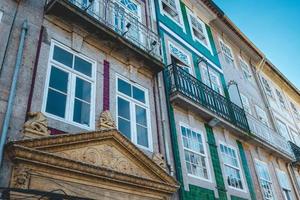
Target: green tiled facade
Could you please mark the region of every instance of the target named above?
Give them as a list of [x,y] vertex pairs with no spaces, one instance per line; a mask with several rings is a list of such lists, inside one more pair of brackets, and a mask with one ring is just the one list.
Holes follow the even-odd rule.
[[233,196],[231,196],[231,200],[249,200],[244,198]]

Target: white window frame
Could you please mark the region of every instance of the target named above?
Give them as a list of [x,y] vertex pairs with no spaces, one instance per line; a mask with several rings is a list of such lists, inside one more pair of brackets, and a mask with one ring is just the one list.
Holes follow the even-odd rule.
[[295,102],[294,104],[291,100],[290,102],[290,106],[293,114],[297,120],[300,120],[300,115],[299,110],[295,104]]
[[[288,136],[288,138],[285,138],[286,140],[291,141],[291,138],[287,124],[286,124],[281,120],[277,118],[276,121],[276,125],[278,129],[279,133],[282,137],[284,137]],[[284,126],[286,131],[287,131],[286,134],[288,135],[282,135],[285,134],[280,131],[281,129],[280,130],[280,125],[283,125]]]
[[180,1],[178,0],[173,0],[175,1],[176,9],[178,16],[179,21],[175,20],[170,14],[163,9],[163,3],[162,1],[164,0],[159,0],[159,3],[160,13],[166,16],[172,20],[172,21],[185,30],[183,20],[183,18],[180,5]]
[[[212,51],[210,41],[208,35],[208,34],[205,23],[190,10],[187,7],[187,13],[190,29],[190,30],[192,34],[192,39],[193,37],[194,41],[197,41],[207,48],[211,53],[212,55]],[[203,33],[202,31],[203,36],[207,43],[206,45],[202,40],[201,40],[196,37],[193,30],[192,21],[191,16],[195,18],[195,19],[202,27]]]
[[286,109],[287,109],[286,101],[285,100],[282,92],[280,91],[278,91],[280,90],[276,88],[275,90],[278,101],[279,104],[281,108]]
[[[240,96],[241,94],[241,98],[244,110],[250,114],[252,114],[251,107],[251,105],[248,97],[245,95],[241,93]],[[244,101],[245,99],[245,103]]]
[[[279,169],[276,169],[276,172],[277,178],[279,182],[280,188],[281,186],[282,193],[285,199],[286,200],[290,200],[286,198],[285,192],[286,190],[289,194],[291,200],[293,199],[292,196],[290,183],[288,181],[289,180],[286,172]],[[281,178],[285,178],[287,181],[287,182],[288,186],[286,186],[282,185]],[[282,175],[285,177],[280,177]]]
[[[236,67],[234,55],[231,47],[221,39],[219,39],[220,45],[220,49],[222,53],[223,57],[225,63],[228,64],[228,62],[227,62],[225,57],[227,57],[227,58],[232,60],[232,62],[233,66],[231,67]],[[225,46],[229,50],[231,55],[227,55],[229,54],[227,53],[223,50],[222,46]]]
[[[236,160],[237,160],[238,167],[230,165],[230,164],[225,163],[223,159],[222,160],[224,167],[227,166],[231,168],[235,169],[239,171],[239,176],[240,174],[243,189],[238,188],[228,185],[229,184],[225,181],[228,187],[239,191],[244,191],[242,192],[246,191],[246,187],[244,179],[243,172],[241,167],[239,155],[237,150],[237,148],[233,147],[233,146],[226,143],[222,141],[219,141],[219,148],[220,146],[221,145],[226,146],[226,147],[231,149],[235,152],[236,156]],[[222,155],[223,154],[220,149],[219,155]],[[224,175],[227,176],[225,173],[225,171],[224,170]]]
[[200,65],[201,76],[202,80],[203,83],[212,89],[216,92],[219,93],[213,89],[210,84],[211,77],[211,76],[215,76],[216,78],[218,87],[220,91],[219,95],[224,95],[223,85],[222,84],[220,74],[211,68],[209,66],[208,69],[209,70],[207,75],[210,76],[210,77],[206,77],[205,72],[206,70],[207,72],[207,67],[204,65]]
[[293,142],[300,147],[300,133],[296,133],[298,132],[290,128],[290,132],[293,138]]
[[[52,39],[51,42],[49,55],[47,67],[46,79],[44,87],[43,101],[42,106],[42,113],[46,116],[65,123],[69,124],[88,130],[95,130],[95,105],[96,71],[96,62],[88,57],[82,54],[78,53],[74,51],[70,48],[63,44],[57,41]],[[46,107],[49,88],[50,75],[51,71],[53,65],[63,71],[68,73],[70,78],[68,81],[68,89],[67,94],[66,105],[65,118],[60,117],[50,113],[46,113]],[[75,85],[76,77],[80,77],[82,79],[91,83],[91,87],[90,118],[90,126],[86,126],[82,124],[73,121],[74,108],[75,90]],[[80,58],[91,63],[92,65],[92,73],[91,77],[89,77],[68,67],[63,64],[58,62],[53,59],[54,48],[55,46],[59,47],[75,56]]]
[[[209,156],[208,153],[205,138],[203,134],[205,134],[205,131],[198,129],[190,128],[192,127],[183,122],[179,122],[179,127],[181,136],[183,153],[184,165],[185,168],[188,176],[191,177],[209,182],[212,182],[210,167],[208,157]],[[186,150],[195,154],[198,155],[205,157],[205,163],[207,171],[208,179],[201,177],[188,173],[187,167],[186,166],[185,155],[185,150]],[[189,129],[194,132],[198,134],[200,134],[202,143],[203,144],[204,154],[199,153],[185,147],[184,148],[183,137],[181,129],[182,125],[185,128]]]
[[[267,126],[269,125],[268,117],[266,111],[262,109],[262,108],[257,105],[255,105],[256,113],[257,117],[259,120],[261,122]],[[259,118],[262,117],[258,114],[261,113],[263,114],[263,118]]]
[[243,58],[239,57],[240,65],[242,72],[243,72],[243,76],[246,80],[250,81],[254,80],[251,78],[253,77],[250,66],[249,65]]
[[[261,76],[261,79],[263,87],[265,92],[269,97],[274,98],[273,90],[270,84],[270,83],[265,77]],[[267,90],[269,89],[270,91]]]
[[[275,195],[274,190],[273,183],[270,173],[268,166],[268,164],[264,162],[257,159],[255,159],[255,167],[256,171],[259,181],[260,187],[263,193],[262,184],[261,180],[262,182],[262,180],[267,182],[271,184],[271,185],[272,197],[273,195],[272,199],[265,199],[264,193],[263,196],[264,200],[275,200]],[[261,178],[257,167],[257,164],[264,165],[262,166],[266,167],[270,180],[267,180],[263,178]]]
[[177,49],[188,58],[188,63],[186,63],[189,70],[189,73],[194,76],[195,76],[195,73],[194,68],[191,62],[191,57],[188,53],[187,54],[185,50],[177,45],[176,46],[173,42],[169,41],[168,42],[168,47],[170,58],[170,62],[172,62],[171,57],[172,56],[173,56],[179,60],[181,61],[183,61],[171,52],[171,45],[175,47]]
[[[116,89],[116,124],[118,128],[118,97],[119,97],[129,102],[130,106],[130,114],[131,140],[135,145],[142,149],[144,149],[148,151],[153,152],[153,141],[151,127],[150,109],[149,100],[149,90],[137,84],[122,76],[123,75],[116,74],[116,81],[115,79]],[[148,148],[137,143],[137,137],[136,122],[136,118],[135,105],[137,105],[142,108],[146,109],[147,124],[148,138],[149,147]],[[122,80],[131,85],[141,90],[145,93],[145,105],[141,102],[118,91],[118,79]]]

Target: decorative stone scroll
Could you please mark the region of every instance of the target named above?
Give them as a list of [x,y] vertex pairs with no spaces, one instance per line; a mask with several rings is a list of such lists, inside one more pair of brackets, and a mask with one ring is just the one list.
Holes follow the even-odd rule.
[[111,129],[116,128],[116,126],[110,112],[107,110],[105,111],[103,111],[100,115],[100,116],[97,126],[98,130]]
[[13,171],[13,179],[11,183],[11,187],[21,189],[28,189],[29,181],[30,178],[29,169],[24,168],[20,167],[15,167]]
[[47,118],[40,112],[29,112],[28,115],[29,119],[24,123],[24,127],[23,132],[25,136],[33,138],[36,137],[46,136],[50,134],[50,130],[49,132],[48,127]]
[[166,171],[166,165],[163,155],[159,153],[154,153],[152,159],[153,161],[163,169]]

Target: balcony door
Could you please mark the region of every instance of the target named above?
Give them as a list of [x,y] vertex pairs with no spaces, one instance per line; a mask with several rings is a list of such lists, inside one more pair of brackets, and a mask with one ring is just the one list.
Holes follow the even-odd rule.
[[139,44],[141,40],[141,28],[140,23],[142,19],[141,12],[141,5],[137,2],[134,0],[116,0],[114,3],[114,13],[113,11],[114,26],[117,32],[118,32],[126,37],[130,38],[134,43]]

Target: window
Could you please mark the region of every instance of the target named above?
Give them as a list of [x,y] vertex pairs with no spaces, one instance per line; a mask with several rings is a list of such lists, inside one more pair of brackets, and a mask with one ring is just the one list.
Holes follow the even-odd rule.
[[207,33],[205,25],[199,18],[193,16],[191,12],[189,15],[191,30],[193,37],[193,38],[197,40],[202,44],[208,48],[209,48],[209,42]]
[[45,99],[43,107],[45,112],[52,117],[82,126],[92,128],[94,127],[94,91],[95,83],[94,72],[95,66],[91,61],[61,45],[60,45],[52,41],[49,63],[48,75],[44,99]]
[[267,164],[260,161],[256,160],[256,170],[259,178],[260,184],[263,194],[264,200],[273,200],[274,198],[272,183],[268,169]]
[[271,88],[268,81],[263,77],[262,78],[262,82],[265,89],[267,95],[271,97],[273,97],[272,89]]
[[152,151],[152,146],[150,126],[151,126],[150,122],[150,118],[148,100],[148,90],[144,89],[139,86],[117,76],[117,125],[119,130],[123,134],[134,143],[141,147]]
[[208,167],[207,162],[207,157],[205,151],[205,147],[203,143],[202,135],[198,132],[192,130],[186,127],[182,126],[181,127],[181,131],[184,149],[185,159],[187,170],[190,175],[198,177],[198,178],[209,179]]
[[251,108],[248,97],[244,96],[246,95],[241,94],[241,98],[243,106],[246,112],[249,112],[247,113],[251,114]]
[[251,73],[249,65],[243,60],[240,58],[240,65],[243,72],[243,74],[244,78],[248,80],[252,80],[252,73]]
[[290,140],[290,138],[289,133],[287,127],[282,121],[278,120],[277,121],[277,126],[280,134],[288,140]]
[[223,144],[220,144],[220,149],[222,156],[222,158],[224,163],[224,167],[226,178],[227,184],[231,187],[232,187],[243,190],[243,185],[241,175],[241,171],[237,155],[235,149],[229,147]]
[[169,50],[171,55],[171,59],[172,63],[173,63],[181,67],[186,71],[191,74],[193,74],[193,70],[192,70],[190,61],[189,56],[180,49],[171,43],[169,43]]
[[284,108],[286,108],[286,106],[282,93],[278,90],[276,88],[276,93],[281,107]]
[[291,107],[294,114],[297,119],[300,119],[300,115],[299,112],[294,103],[290,102]]
[[202,82],[213,89],[213,90],[222,95],[223,93],[222,85],[220,79],[219,75],[214,70],[209,67],[208,71],[207,69],[207,65],[203,62],[201,62],[200,65],[201,65],[202,77]]
[[174,20],[177,22],[180,22],[179,14],[178,9],[176,2],[176,0],[161,0],[161,3],[163,11],[168,15]]
[[220,41],[221,50],[222,50],[224,58],[226,63],[232,66],[234,66],[234,59],[233,54],[230,47],[227,45],[222,41]]
[[285,172],[281,170],[277,169],[277,176],[279,181],[280,187],[281,185],[282,190],[285,200],[292,200],[291,193],[291,188],[288,180],[289,180]]
[[258,106],[255,106],[258,119],[263,123],[266,125],[268,125],[268,119],[265,111]]
[[294,143],[300,147],[300,135],[295,131],[291,129],[290,130],[290,131],[294,139]]

